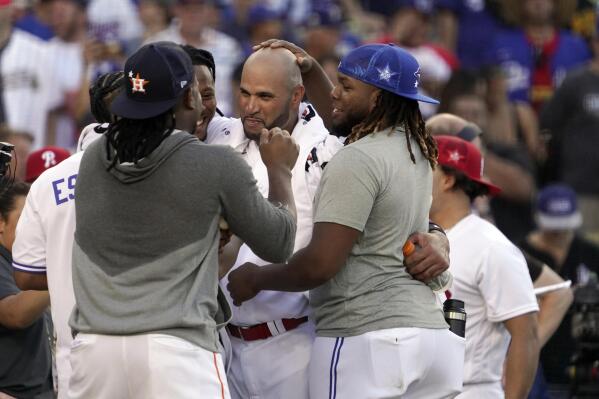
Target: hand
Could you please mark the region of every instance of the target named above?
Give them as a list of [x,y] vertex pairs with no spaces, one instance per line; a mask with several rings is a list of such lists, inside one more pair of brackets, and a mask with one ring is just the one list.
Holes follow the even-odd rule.
[[263,128],[260,138],[259,148],[262,160],[267,168],[281,166],[291,171],[295,165],[299,152],[299,147],[287,131],[276,128],[269,130]]
[[427,283],[444,272],[449,268],[449,243],[446,237],[440,233],[414,233],[407,239],[418,248],[409,255],[405,257],[404,263],[409,274],[415,279]]
[[257,265],[250,263],[246,263],[229,273],[229,282],[227,286],[233,300],[233,304],[240,307],[243,302],[253,298],[260,292],[256,285],[256,276],[259,271],[259,267]]
[[302,74],[309,72],[314,64],[314,60],[305,50],[298,46],[290,42],[278,39],[271,39],[260,43],[260,44],[253,46],[254,52],[263,48],[270,48],[274,49],[279,48],[284,48],[290,51],[296,57],[296,61],[299,67]]

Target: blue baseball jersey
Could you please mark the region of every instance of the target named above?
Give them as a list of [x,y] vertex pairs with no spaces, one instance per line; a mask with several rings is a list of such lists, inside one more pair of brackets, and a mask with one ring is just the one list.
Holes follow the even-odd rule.
[[[521,101],[530,102],[530,94],[532,83],[532,76],[535,66],[535,50],[527,39],[523,30],[519,29],[506,30],[498,32],[490,57],[494,64],[500,65],[506,74],[509,98],[514,101]],[[591,57],[590,51],[583,39],[563,30],[558,33],[557,46],[550,62],[551,74],[554,88],[559,85],[569,70],[588,61]]]

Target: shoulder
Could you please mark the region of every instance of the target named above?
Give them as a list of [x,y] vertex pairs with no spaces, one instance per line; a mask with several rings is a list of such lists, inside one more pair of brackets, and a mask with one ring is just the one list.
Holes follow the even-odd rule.
[[238,131],[239,129],[243,130],[241,119],[224,117],[217,115],[208,123],[207,134],[205,142],[209,144],[233,145],[235,141],[239,139],[239,135]]

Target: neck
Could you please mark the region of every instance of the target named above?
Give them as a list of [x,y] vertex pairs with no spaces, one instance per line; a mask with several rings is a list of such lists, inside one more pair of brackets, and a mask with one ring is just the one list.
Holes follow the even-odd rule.
[[555,30],[554,26],[550,23],[531,23],[525,27],[525,32],[531,39],[535,45],[542,45],[548,42],[553,38],[555,34]]
[[295,127],[298,122],[298,111],[293,114],[289,119],[285,126],[281,127],[281,129],[286,130],[288,131],[290,135],[292,134]]
[[444,197],[440,205],[435,207],[435,210],[431,209],[430,219],[441,226],[445,231],[455,226],[460,221],[471,214],[471,205],[468,197],[464,194],[460,192],[456,192],[445,196]]
[[181,29],[180,34],[183,40],[183,42],[192,45],[196,47],[201,47],[202,43],[202,32],[200,31],[188,31]]

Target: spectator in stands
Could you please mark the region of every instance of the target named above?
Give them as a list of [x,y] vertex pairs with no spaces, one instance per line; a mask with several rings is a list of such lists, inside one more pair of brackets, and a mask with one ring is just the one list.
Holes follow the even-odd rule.
[[48,326],[44,313],[50,303],[48,291],[22,291],[17,288],[12,273],[12,246],[14,241],[16,225],[22,211],[29,188],[26,183],[16,183],[7,189],[3,189],[0,195],[0,352],[2,356],[0,363],[0,398],[40,398],[51,399],[53,395],[51,372],[51,358],[48,333]]
[[[576,193],[569,187],[561,184],[547,186],[538,194],[536,206],[536,215],[537,229],[529,234],[521,243],[521,248],[550,267],[563,278],[571,280],[574,285],[584,285],[589,281],[589,272],[599,273],[599,247],[585,240],[576,233],[582,222],[582,217],[577,207]],[[576,349],[571,334],[571,315],[568,315],[548,342],[541,353],[541,361],[548,384],[568,384],[568,378],[566,371],[570,357]]]
[[50,26],[51,4],[52,0],[39,0],[31,2],[34,3],[25,12],[23,16],[16,21],[15,26],[20,29],[32,34],[44,40],[49,40],[55,35]]
[[266,5],[258,3],[250,7],[247,18],[247,33],[241,42],[243,46],[244,55],[247,57],[252,53],[252,47],[270,39],[284,37],[284,29],[282,17],[279,13]]
[[144,30],[143,37],[144,41],[150,37],[165,29],[169,26],[171,19],[170,4],[170,0],[139,0],[139,16]]
[[544,177],[549,181],[562,181],[571,186],[577,193],[579,207],[583,217],[582,232],[590,239],[599,244],[599,181],[596,177],[596,172],[599,168],[599,158],[596,153],[599,146],[599,25],[591,43],[594,57],[588,65],[570,73],[541,113],[541,126],[550,133],[549,156]]
[[496,33],[502,25],[499,15],[497,6],[500,0],[437,0],[436,5],[438,12],[436,23],[438,30],[438,37],[441,45],[451,52],[456,53],[463,68],[476,69],[485,65],[486,61],[484,55],[488,48],[489,43],[493,42]]
[[230,82],[232,71],[241,60],[242,52],[239,44],[231,37],[207,26],[211,4],[207,4],[205,0],[175,0],[173,11],[175,18],[171,26],[147,39],[146,43],[161,41],[170,41],[181,44],[188,44],[211,52],[218,67],[220,79],[216,85],[217,96],[219,100],[219,107],[225,115],[230,115],[233,109]]
[[514,29],[506,29],[496,35],[495,43],[492,47],[492,60],[501,66],[507,75],[508,91],[511,100],[530,102],[538,113],[542,105],[552,95],[554,88],[558,87],[569,70],[586,62],[590,57],[590,52],[586,44],[581,38],[561,29],[563,19],[565,24],[570,21],[575,5],[575,0],[505,0],[504,5],[505,12],[513,11],[511,18],[518,27]]

